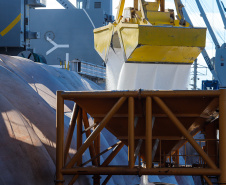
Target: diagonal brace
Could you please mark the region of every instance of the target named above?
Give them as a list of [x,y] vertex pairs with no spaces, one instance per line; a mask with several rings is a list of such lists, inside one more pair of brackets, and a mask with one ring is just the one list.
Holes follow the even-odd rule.
[[[110,163],[122,148],[124,145],[121,141],[119,144],[120,145],[117,145],[115,149],[113,151],[103,163],[103,164],[100,166],[105,167],[110,164]],[[110,179],[111,179],[112,175],[108,175],[107,177],[102,184],[102,185],[106,185]]]
[[189,133],[185,127],[183,125],[178,119],[167,106],[159,97],[153,97],[153,98],[162,109],[168,116],[174,124],[184,136],[188,141],[200,155],[207,163],[210,167],[214,169],[218,169],[216,165],[214,163],[209,157],[202,149],[195,140]]
[[66,163],[67,158],[69,151],[69,150],[71,143],[73,135],[74,129],[76,124],[76,120],[78,115],[79,110],[79,106],[76,104],[75,104],[73,109],[73,113],[70,121],[70,126],[68,130],[68,133],[66,139],[64,153],[64,163]]
[[124,145],[124,143],[120,142],[115,148],[112,152],[102,164],[102,165],[100,166],[105,167],[110,164],[110,163],[122,148]]
[[121,106],[126,100],[128,98],[124,97],[121,97],[108,113],[96,128],[92,133],[86,140],[82,146],[81,146],[77,152],[73,157],[70,162],[66,165],[66,168],[72,168],[76,162],[77,162],[79,158],[85,151],[90,145],[107,124],[115,113],[118,111]]
[[104,154],[112,149],[113,149],[121,143],[121,141],[120,141],[115,144],[106,149],[95,156],[89,160],[82,164],[82,166],[84,166],[95,159]]
[[204,175],[203,177],[208,185],[213,185],[213,184],[210,179],[206,176]]
[[[93,165],[98,166],[98,163],[96,157],[94,160],[93,158],[96,156],[95,151],[94,145],[92,142],[89,147],[90,155],[92,159],[93,159],[92,162]],[[83,121],[85,129],[87,129],[89,127],[89,123],[87,115],[87,114],[83,109]],[[91,131],[89,130],[87,130],[86,134],[86,138],[87,138],[91,135]]]

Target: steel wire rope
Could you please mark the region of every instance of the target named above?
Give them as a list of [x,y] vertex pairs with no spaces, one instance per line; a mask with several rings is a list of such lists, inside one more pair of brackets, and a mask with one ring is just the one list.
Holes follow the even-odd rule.
[[[189,12],[194,12],[194,14],[195,16],[190,17],[191,21],[193,22],[194,26],[205,27],[206,27],[204,20],[201,18],[200,13],[200,12],[196,3],[195,0],[191,0],[186,2],[187,8],[185,9]],[[207,31],[207,39],[208,37],[206,44],[206,48],[207,50],[211,50],[212,56],[214,56],[213,52],[215,52],[215,49],[212,49],[216,47],[215,46],[212,40],[212,38],[208,30]],[[208,48],[210,49],[207,49]]]
[[[211,16],[212,20],[208,17],[210,17],[209,13],[206,12],[211,12],[211,13],[213,17],[215,12],[213,12],[211,8],[206,4],[208,3],[202,3],[202,1],[200,2],[202,5],[204,10],[208,20],[209,20],[210,23],[215,35],[216,35],[216,36],[218,40],[218,43],[220,39],[221,40],[223,41],[224,40],[222,35],[218,30],[218,28],[217,30],[218,26],[220,28],[221,26],[219,22],[220,21],[215,21],[216,19],[213,21],[213,19]],[[208,31],[207,37],[212,40],[212,38]],[[213,25],[213,22],[217,24],[214,25]],[[215,25],[217,25],[217,27],[216,29],[216,26]]]
[[[212,8],[210,8],[209,3],[205,1],[207,3],[202,3],[204,6],[205,12],[207,12],[206,14],[209,21],[213,29],[215,34],[218,38],[218,43],[220,39],[222,41],[224,42],[223,35],[223,34],[220,30],[221,27],[222,29],[223,23],[221,18],[221,20],[217,19],[217,16],[219,16],[219,12],[215,10],[216,5],[214,1],[212,0]],[[211,13],[213,15],[208,15]],[[211,16],[211,20],[210,18]]]
[[[196,3],[195,0],[191,0],[187,1],[188,0],[183,0],[185,3],[186,8],[185,6],[185,8],[194,26],[202,27],[206,27],[205,23],[201,16],[200,17],[200,12]],[[209,33],[209,31],[207,31],[207,35],[208,39],[207,40],[206,45],[208,48],[212,48],[216,46],[213,43],[212,38]],[[203,65],[206,66],[206,62],[205,64],[204,59],[201,59],[202,62],[204,62]]]
[[[191,0],[191,1],[188,2],[190,3],[187,3],[191,12],[191,10],[195,13],[193,14],[197,14],[197,15],[192,17],[191,19],[194,25],[199,25],[197,26],[201,27],[205,26],[206,27],[205,23],[201,17],[202,16],[198,16],[198,14],[200,15],[199,9],[198,8],[196,2],[195,2]],[[208,30],[207,36],[208,40],[212,40],[212,38]],[[209,42],[207,43],[211,43],[213,42]]]

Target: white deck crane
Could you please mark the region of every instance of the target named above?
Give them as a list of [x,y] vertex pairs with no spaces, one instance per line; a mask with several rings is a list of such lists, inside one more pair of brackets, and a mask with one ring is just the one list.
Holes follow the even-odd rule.
[[[224,25],[225,30],[226,28],[226,20],[224,12],[222,7],[223,6],[224,6],[222,1],[222,6],[221,5],[219,0],[216,0],[218,8],[222,18]],[[225,8],[224,7],[224,9],[225,9]]]
[[[203,48],[202,55],[209,69],[212,74],[214,79],[219,81],[216,71],[215,72],[214,67],[212,63],[211,64],[211,60],[205,48],[204,50]],[[189,16],[188,15],[188,14],[185,8],[181,9],[183,10],[183,14],[185,18],[186,21],[189,22],[190,26],[194,27],[193,26],[193,24]],[[212,33],[213,31],[211,27]],[[218,42],[216,39],[217,43],[218,43]]]
[[[208,29],[212,39],[216,47],[216,52],[214,60],[214,67],[211,63],[208,55],[206,51],[203,51],[203,56],[209,68],[213,75],[214,79],[219,81],[220,88],[226,88],[226,43],[224,43],[221,47],[209,22],[205,13],[199,0],[196,0],[197,5],[200,11],[202,17]],[[215,0],[217,1],[217,4],[219,4],[219,0]],[[223,21],[224,23],[224,20]]]

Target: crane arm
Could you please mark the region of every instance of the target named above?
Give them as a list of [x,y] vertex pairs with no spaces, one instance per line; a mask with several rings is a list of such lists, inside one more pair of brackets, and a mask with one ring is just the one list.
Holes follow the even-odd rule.
[[201,15],[202,16],[205,23],[208,29],[211,36],[216,47],[216,48],[220,48],[219,42],[218,41],[209,22],[205,13],[202,7],[202,5],[201,5],[199,0],[196,0],[197,5],[200,11]]
[[214,69],[214,68],[208,55],[205,49],[202,51],[202,55],[207,65],[213,76],[215,80],[218,80],[220,84],[221,84],[221,83],[215,70]]
[[[224,12],[219,0],[216,0],[218,7],[220,13],[224,24],[224,28],[226,29],[226,20]],[[222,4],[224,7],[223,3],[222,1]]]
[[[214,78],[214,79],[219,81],[218,75],[217,74],[215,70],[214,71],[214,66],[212,64],[208,54],[206,51],[206,49],[203,49],[202,54],[203,57],[208,67]],[[191,20],[187,13],[186,9],[184,8],[183,7],[183,12],[185,19],[190,25],[192,28],[193,26],[192,22]]]
[[226,12],[226,9],[222,1],[221,2],[223,7],[225,12]]

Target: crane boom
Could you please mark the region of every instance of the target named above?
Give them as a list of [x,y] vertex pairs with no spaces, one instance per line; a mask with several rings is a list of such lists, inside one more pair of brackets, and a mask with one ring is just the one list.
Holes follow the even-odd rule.
[[205,23],[208,29],[211,36],[216,47],[216,48],[220,48],[219,42],[218,41],[209,22],[205,13],[202,7],[202,5],[201,5],[199,0],[196,0],[197,5],[200,11],[201,15],[202,16]]
[[[203,48],[202,55],[208,67],[214,78],[214,79],[219,81],[219,79],[215,70],[214,71],[214,66],[212,64],[208,54],[205,48],[204,50]],[[181,9],[183,10],[183,12],[185,19],[190,25],[192,28],[193,26],[192,22],[191,20],[187,13],[186,9],[185,8]]]
[[216,0],[218,7],[220,13],[224,24],[224,28],[226,29],[226,20],[224,12],[219,0]]
[[221,1],[224,11],[226,12],[226,9],[223,2]]

